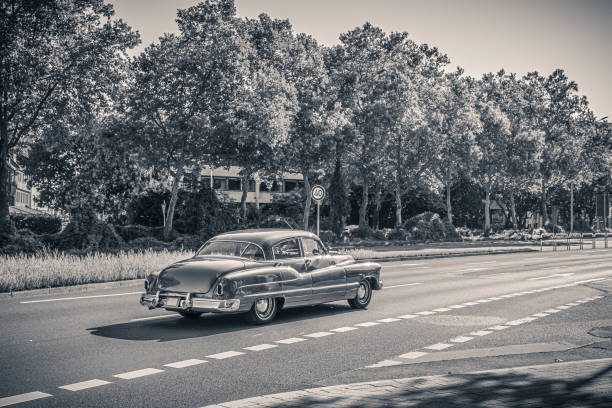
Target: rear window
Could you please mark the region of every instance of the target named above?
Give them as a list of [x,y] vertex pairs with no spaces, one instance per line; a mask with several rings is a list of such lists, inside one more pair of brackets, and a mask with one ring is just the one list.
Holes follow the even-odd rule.
[[251,260],[259,261],[265,259],[262,249],[258,246],[252,243],[240,241],[210,241],[203,246],[197,253],[196,256],[210,255],[213,256],[226,256],[247,258]]

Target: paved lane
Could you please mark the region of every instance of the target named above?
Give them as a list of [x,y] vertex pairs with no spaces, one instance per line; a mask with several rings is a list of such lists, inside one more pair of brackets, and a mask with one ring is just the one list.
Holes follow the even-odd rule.
[[[0,338],[0,375],[9,381],[0,382],[0,397],[41,398],[22,404],[30,406],[177,406],[197,406],[234,399],[307,387],[334,378],[376,375],[365,367],[467,335],[475,338],[464,342],[453,342],[453,353],[474,349],[521,345],[525,350],[564,342],[570,347],[584,344],[589,339],[585,327],[593,324],[610,326],[609,298],[598,298],[508,329],[483,336],[469,334],[579,300],[602,295],[612,276],[612,258],[610,250],[588,252],[544,253],[448,258],[384,264],[383,277],[386,289],[375,293],[374,301],[367,311],[352,311],[345,302],[282,311],[274,324],[262,327],[247,326],[240,318],[227,316],[205,316],[196,320],[187,320],[164,311],[148,312],[138,305],[134,289],[63,296],[1,300],[0,314],[4,330]],[[442,348],[428,354],[450,352]]]

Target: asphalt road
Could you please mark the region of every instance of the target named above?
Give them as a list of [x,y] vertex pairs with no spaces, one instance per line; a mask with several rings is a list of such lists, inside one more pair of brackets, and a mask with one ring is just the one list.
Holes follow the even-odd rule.
[[[368,310],[354,311],[344,302],[281,311],[273,325],[250,326],[238,317],[207,315],[193,321],[165,311],[149,311],[138,305],[139,288],[106,290],[101,292],[0,300],[0,406],[57,407],[194,407],[260,395],[342,383],[411,376],[453,373],[542,362],[612,356],[609,339],[612,328],[612,306],[608,292],[612,287],[612,250],[600,249],[591,251],[528,253],[383,263],[382,275],[386,289],[376,292]],[[541,313],[537,318],[523,318]]]

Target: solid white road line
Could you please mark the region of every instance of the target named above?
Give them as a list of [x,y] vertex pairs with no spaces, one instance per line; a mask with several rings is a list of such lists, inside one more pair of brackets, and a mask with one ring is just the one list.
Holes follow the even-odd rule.
[[497,331],[506,329],[510,327],[511,326],[501,325],[498,325],[488,328],[488,330],[493,330]]
[[316,333],[306,334],[305,337],[318,338],[328,336],[334,334],[330,332],[314,332]]
[[452,344],[442,343],[438,343],[428,346],[424,347],[424,349],[435,350],[441,350],[449,348],[453,346]]
[[411,314],[407,314],[405,315],[397,316],[398,318],[405,319],[410,319],[418,317],[417,315]]
[[182,368],[201,364],[207,362],[206,360],[194,359],[187,359],[189,360],[185,360],[171,363],[163,365],[165,366],[173,368]]
[[51,394],[35,391],[36,392],[31,392],[12,396],[8,397],[0,398],[0,407],[8,406],[11,405],[30,401],[43,398],[49,397],[53,396]]
[[59,388],[64,389],[70,391],[78,391],[82,390],[96,387],[112,383],[111,382],[97,379],[93,380],[85,381],[77,383],[70,384],[58,387]]
[[548,313],[540,312],[542,313],[537,313],[532,316],[539,317],[544,317],[549,315]]
[[486,270],[488,268],[470,268],[466,269],[458,270],[455,272],[470,272]]
[[402,362],[391,360],[384,360],[375,364],[366,366],[365,368],[376,368],[393,366],[403,364]]
[[221,360],[219,359],[224,359],[233,357],[245,354],[245,353],[237,351],[228,351],[226,352],[209,355],[205,357]]
[[476,265],[493,264],[498,262],[496,261],[485,261],[481,262],[472,262],[466,264],[468,265]]
[[358,329],[355,327],[339,327],[341,328],[331,329],[331,331],[336,332],[340,332],[338,333],[352,331]]
[[391,265],[387,267],[395,267],[412,266],[417,266],[426,265],[423,263],[403,263],[405,264]]
[[299,342],[305,341],[308,339],[301,338],[297,338],[293,337],[295,338],[291,338],[275,341],[276,343],[285,344],[291,344]]
[[365,327],[369,327],[374,326],[379,324],[381,323],[375,322],[366,322],[362,323],[359,323],[354,325],[354,326]]
[[563,305],[561,306],[557,306],[557,309],[565,310],[571,308],[571,306]]
[[144,292],[138,291],[140,292],[133,292],[113,294],[97,295],[86,296],[61,298],[47,299],[27,301],[22,301],[19,303],[24,304],[39,303],[48,302],[61,301],[72,300],[76,300],[96,298],[112,297],[119,296],[142,294]]
[[277,345],[269,344],[262,344],[254,346],[244,348],[245,350],[254,351],[260,351],[272,348],[278,347]]
[[415,359],[423,356],[429,354],[428,352],[421,352],[415,351],[417,352],[411,352],[400,355],[399,358],[410,359]]
[[145,369],[144,369],[128,372],[118,374],[112,376],[115,377],[125,379],[132,379],[150,375],[160,373],[165,371],[163,370],[152,368],[147,368]]
[[179,318],[181,316],[179,315],[174,313],[172,314],[168,314],[157,316],[148,317],[142,318],[136,318],[129,320],[132,322],[140,321],[144,321],[160,319],[168,318],[173,317]]
[[462,305],[467,306],[471,306],[476,305],[479,303],[475,302],[467,302]]
[[460,343],[466,342],[473,339],[473,337],[465,336],[459,336],[455,338],[450,340],[451,342]]
[[430,311],[422,311],[420,312],[415,313],[418,315],[431,315],[436,314],[436,312]]
[[546,313],[552,314],[560,312],[562,310],[554,309],[550,309],[543,311]]
[[567,277],[575,274],[573,273],[562,273],[558,274],[555,274],[547,276],[533,278],[527,279],[531,281],[534,280],[539,280],[552,278],[559,277]]
[[457,309],[466,307],[465,305],[461,304],[457,305],[452,305],[448,307],[452,309]]
[[433,309],[433,311],[438,312],[444,312],[452,310],[449,308],[445,308],[445,307],[443,308]]
[[399,321],[402,319],[394,318],[384,318],[386,319],[377,320],[378,322],[385,323],[390,323],[392,322]]
[[409,286],[420,285],[423,283],[410,283],[408,284],[403,284],[388,286],[383,286],[383,290],[385,289],[389,289],[393,288]]

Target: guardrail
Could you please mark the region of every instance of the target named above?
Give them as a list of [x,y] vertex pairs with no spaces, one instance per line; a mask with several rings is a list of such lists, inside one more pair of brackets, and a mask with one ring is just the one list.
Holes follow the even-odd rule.
[[540,251],[542,251],[546,241],[546,246],[552,246],[552,250],[556,251],[560,248],[565,248],[565,250],[570,251],[575,246],[579,250],[583,250],[586,244],[588,248],[589,243],[592,249],[596,249],[598,246],[597,242],[603,238],[603,248],[609,248],[608,239],[608,232],[596,232],[592,233],[554,234],[550,237],[545,238],[541,237],[540,240]]

